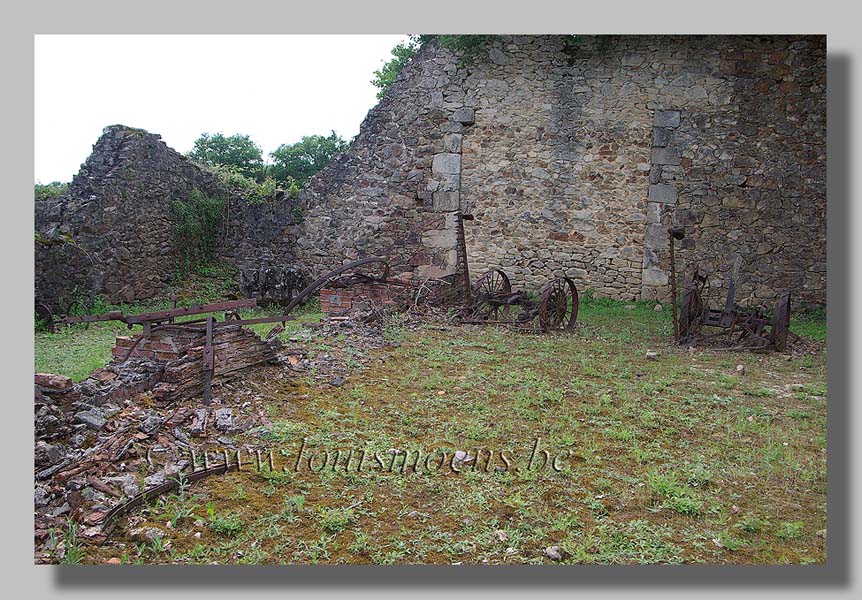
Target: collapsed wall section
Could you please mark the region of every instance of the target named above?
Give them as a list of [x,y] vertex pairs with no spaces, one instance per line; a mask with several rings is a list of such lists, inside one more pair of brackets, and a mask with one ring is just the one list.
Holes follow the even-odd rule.
[[473,122],[473,111],[465,105],[464,72],[457,68],[454,57],[434,41],[422,47],[415,58],[404,68],[378,105],[369,112],[349,150],[335,159],[311,180],[309,187],[299,195],[303,205],[302,230],[296,245],[296,259],[316,276],[350,261],[371,256],[384,256],[390,261],[393,276],[409,279],[445,278],[458,273],[455,215],[460,203],[461,138]]
[[194,189],[207,196],[225,199],[225,205],[215,244],[214,258],[238,268],[286,264],[292,255],[297,218],[295,201],[281,193],[267,201],[249,202],[240,192],[226,188],[215,174],[201,167],[166,145],[159,135],[121,125],[106,128],[66,192],[57,198],[36,202],[35,285],[35,302],[46,305],[55,313],[66,314],[75,302],[102,295],[114,303],[149,299],[164,293],[174,281],[180,265],[174,229],[174,201],[187,199]]

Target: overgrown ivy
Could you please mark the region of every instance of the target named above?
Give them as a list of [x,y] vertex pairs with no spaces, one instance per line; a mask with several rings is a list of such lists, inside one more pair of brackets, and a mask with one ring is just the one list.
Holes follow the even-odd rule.
[[289,198],[295,198],[300,190],[295,180],[287,175],[284,181],[277,181],[271,177],[266,177],[260,182],[245,176],[233,167],[221,165],[214,165],[207,168],[217,175],[222,186],[233,194],[240,196],[249,204],[254,205],[269,201],[275,198],[277,190],[282,189]]
[[172,207],[174,226],[175,247],[177,251],[178,271],[187,272],[196,267],[209,261],[212,257],[220,224],[223,218],[225,203],[224,199],[210,197],[195,188],[189,194],[187,198],[175,200]]

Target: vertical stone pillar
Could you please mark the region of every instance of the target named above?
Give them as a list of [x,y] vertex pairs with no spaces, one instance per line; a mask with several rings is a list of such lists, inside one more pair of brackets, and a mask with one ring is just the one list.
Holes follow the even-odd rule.
[[433,213],[440,213],[439,225],[423,233],[422,242],[432,256],[443,256],[440,261],[432,259],[432,264],[420,266],[417,270],[418,277],[444,277],[457,273],[460,262],[457,228],[457,212],[461,210],[461,180],[463,135],[466,129],[475,122],[475,109],[468,107],[462,107],[454,111],[448,120],[440,125],[442,136],[442,143],[432,157],[430,175],[426,177],[420,185],[418,197],[425,201],[425,205]]
[[667,225],[662,223],[662,214],[666,208],[677,205],[677,190],[675,185],[662,177],[662,172],[665,167],[678,167],[680,163],[680,154],[673,142],[673,134],[680,124],[680,110],[655,110],[654,117],[650,176],[647,207],[647,221],[644,242],[644,253],[642,273],[641,299],[649,300],[666,297],[669,274],[660,267],[659,253],[669,250]]

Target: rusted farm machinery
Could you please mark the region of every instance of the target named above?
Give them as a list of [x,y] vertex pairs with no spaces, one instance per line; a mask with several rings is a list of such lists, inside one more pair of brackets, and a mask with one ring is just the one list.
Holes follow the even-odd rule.
[[[736,285],[741,258],[737,257],[730,276],[727,294],[723,309],[709,307],[710,285],[708,276],[696,270],[691,281],[683,292],[678,323],[679,335],[679,343],[689,345],[714,338],[726,338],[728,349],[768,350],[773,349],[783,352],[787,347],[789,331],[791,295],[789,291],[780,295],[774,306],[771,317],[759,308],[754,309],[737,307],[735,303]],[[711,328],[712,332],[706,332],[703,328]]]
[[[575,328],[579,305],[578,291],[573,280],[568,277],[556,277],[545,284],[541,289],[538,300],[532,300],[524,290],[513,290],[509,278],[502,269],[492,269],[480,276],[471,289],[471,302],[463,312],[460,320],[465,323],[484,324],[507,324],[526,329],[537,328],[542,332],[571,331]],[[519,307],[519,311],[513,315],[512,307]]]
[[[505,324],[528,330],[538,330],[545,333],[557,331],[571,331],[575,329],[579,306],[579,296],[575,283],[571,278],[564,276],[553,278],[541,288],[538,300],[534,300],[523,290],[513,290],[508,275],[501,269],[492,269],[485,272],[471,286],[463,222],[474,220],[473,215],[457,213],[457,236],[459,255],[459,265],[465,291],[464,308],[455,315],[461,323],[486,324]],[[519,307],[519,311],[513,315],[512,307]]]
[[[280,315],[252,318],[240,318],[239,309],[257,307],[256,299],[234,300],[193,306],[168,309],[137,314],[127,314],[117,311],[101,314],[65,317],[56,322],[64,325],[108,321],[121,321],[131,328],[136,325],[142,325],[143,334],[139,341],[145,339],[156,329],[168,326],[204,333],[203,365],[204,379],[204,404],[209,404],[211,399],[211,388],[214,366],[213,340],[219,329],[229,326],[274,323],[284,324],[293,318],[290,313],[316,291],[332,280],[360,282],[388,282],[389,264],[384,258],[372,257],[351,262],[331,271],[314,281],[295,296]],[[212,313],[224,313],[223,320],[219,321]],[[181,317],[198,317],[177,322]]]

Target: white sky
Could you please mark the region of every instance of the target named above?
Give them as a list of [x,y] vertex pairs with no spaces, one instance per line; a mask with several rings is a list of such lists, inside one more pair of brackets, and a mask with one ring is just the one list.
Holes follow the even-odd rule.
[[35,176],[36,182],[69,181],[89,154],[105,125],[122,124],[160,134],[167,145],[185,154],[201,133],[248,134],[264,150],[264,158],[281,144],[297,142],[303,135],[328,134],[333,129],[347,141],[356,134],[367,111],[375,105],[377,89],[370,83],[374,71],[390,58],[390,48],[407,37],[399,35],[36,35],[35,40]]

